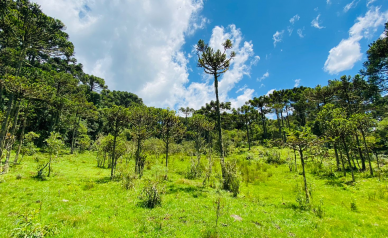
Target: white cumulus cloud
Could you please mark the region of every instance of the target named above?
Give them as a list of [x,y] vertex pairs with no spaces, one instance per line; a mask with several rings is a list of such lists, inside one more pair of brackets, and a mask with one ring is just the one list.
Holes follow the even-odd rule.
[[43,11],[47,14],[63,21],[67,27],[70,39],[75,44],[76,57],[84,66],[84,71],[104,78],[110,89],[134,92],[143,98],[144,102],[148,105],[166,107],[173,107],[181,96],[179,92],[183,92],[184,86],[189,82],[187,65],[188,61],[182,48],[185,43],[185,37],[198,29],[204,28],[208,20],[200,15],[203,5],[203,0],[154,0],[134,1],[102,0],[33,0],[42,6]]
[[[254,90],[243,86],[242,90],[237,90],[237,93],[244,92],[235,98],[228,97],[228,93],[242,80],[244,76],[250,76],[251,67],[259,61],[260,57],[254,55],[253,46],[252,42],[243,41],[242,34],[240,30],[235,25],[231,25],[226,28],[217,26],[213,29],[212,35],[208,45],[217,50],[218,49],[222,48],[222,43],[227,39],[231,39],[233,43],[233,48],[231,50],[236,52],[236,56],[232,61],[230,70],[221,76],[219,83],[219,97],[222,102],[228,101],[231,102],[233,107],[237,107],[241,106],[252,97]],[[179,95],[180,95],[178,107],[184,106],[188,106],[195,109],[199,109],[199,108],[212,100],[215,100],[214,83],[214,78],[208,78],[207,82],[192,82],[187,88],[183,88]]]
[[354,66],[354,64],[362,59],[361,47],[359,41],[365,37],[370,37],[375,31],[376,33],[378,27],[383,25],[388,19],[388,11],[384,12],[380,12],[380,8],[372,8],[362,17],[358,17],[356,23],[350,28],[349,33],[349,38],[345,39],[342,39],[340,43],[329,51],[329,55],[325,63],[324,68],[325,71],[331,74],[336,74],[346,70],[352,69]]

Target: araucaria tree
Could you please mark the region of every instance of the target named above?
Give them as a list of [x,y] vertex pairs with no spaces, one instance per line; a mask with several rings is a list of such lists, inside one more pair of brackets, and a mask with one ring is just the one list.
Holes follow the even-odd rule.
[[301,161],[302,167],[302,173],[304,181],[304,187],[306,199],[307,204],[309,201],[309,193],[307,183],[305,168],[305,159],[304,152],[312,146],[316,141],[316,136],[311,133],[311,129],[308,127],[302,127],[302,129],[300,130],[291,130],[289,134],[287,142],[292,148],[296,148],[296,149],[299,153]]
[[105,109],[104,113],[106,120],[107,120],[110,133],[113,135],[113,140],[111,164],[111,179],[115,178],[114,177],[115,168],[117,163],[118,158],[116,155],[116,148],[117,138],[122,132],[125,128],[127,128],[130,121],[130,112],[128,108],[125,108],[121,106],[113,106],[113,107]]
[[130,118],[129,118],[131,126],[131,134],[136,143],[137,147],[135,161],[135,172],[142,176],[142,174],[145,162],[145,157],[142,153],[142,148],[144,140],[148,139],[156,131],[154,130],[156,123],[156,116],[153,108],[151,108],[144,106],[135,106],[130,109]]
[[196,48],[198,57],[198,67],[204,68],[204,72],[208,74],[213,75],[214,79],[214,83],[216,98],[217,127],[218,133],[218,140],[221,158],[221,165],[224,177],[224,155],[222,137],[221,121],[219,96],[218,89],[218,79],[222,73],[224,73],[229,69],[231,60],[235,57],[235,53],[233,50],[230,54],[228,58],[227,53],[228,50],[232,49],[233,45],[231,40],[228,39],[222,44],[224,49],[222,53],[220,49],[216,51],[214,49],[205,44],[203,40],[199,40]]
[[199,114],[195,114],[191,119],[190,117],[189,125],[191,129],[189,132],[190,137],[194,142],[195,147],[197,156],[197,162],[199,166],[201,155],[206,144],[206,137],[209,137],[210,135],[209,133],[213,130],[214,126],[214,123],[213,123],[208,120],[207,120],[205,116]]
[[175,111],[171,111],[167,109],[163,109],[158,116],[159,116],[158,120],[160,136],[163,141],[165,146],[166,160],[166,177],[167,179],[168,165],[168,161],[169,145],[173,142],[179,138],[181,138],[184,133],[184,127],[178,116],[175,115]]

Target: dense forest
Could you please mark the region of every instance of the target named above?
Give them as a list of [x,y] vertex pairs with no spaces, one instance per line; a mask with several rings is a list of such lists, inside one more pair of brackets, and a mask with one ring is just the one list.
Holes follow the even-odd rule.
[[[383,36],[370,44],[364,68],[357,75],[328,80],[327,85],[318,85],[312,88],[302,86],[289,89],[276,90],[269,94],[253,98],[239,108],[232,108],[230,102],[220,102],[218,96],[218,80],[229,68],[236,54],[230,51],[234,42],[227,40],[223,45],[224,51],[215,51],[202,40],[197,43],[198,67],[214,78],[216,100],[208,103],[198,110],[186,107],[178,110],[149,107],[136,95],[130,92],[110,90],[103,79],[84,72],[82,64],[75,57],[75,50],[63,23],[43,13],[40,6],[27,0],[5,0],[0,2],[0,168],[1,176],[20,173],[27,162],[32,169],[31,179],[37,183],[50,180],[54,172],[63,170],[57,162],[68,156],[81,156],[90,155],[92,166],[108,172],[112,183],[120,182],[130,191],[135,185],[134,181],[143,180],[145,184],[141,194],[145,206],[152,208],[162,204],[160,186],[176,175],[170,164],[174,156],[182,157],[185,171],[181,177],[201,183],[203,187],[216,187],[214,180],[220,181],[219,188],[237,198],[241,192],[242,183],[253,183],[255,179],[252,162],[264,157],[266,164],[285,166],[289,172],[296,172],[303,180],[299,202],[306,207],[311,203],[313,190],[309,184],[307,173],[344,178],[344,183],[354,187],[359,179],[373,179],[386,180],[388,171],[386,156],[388,143],[387,92],[388,42],[388,22]],[[157,179],[146,179],[145,172],[161,160],[163,164],[162,175]],[[22,230],[13,230],[13,237],[42,237],[51,234],[44,226],[36,228],[41,236],[22,236]],[[217,225],[222,208],[222,201],[216,198]],[[23,232],[33,232],[31,226],[25,225]],[[243,155],[243,162],[235,159],[235,155]]]

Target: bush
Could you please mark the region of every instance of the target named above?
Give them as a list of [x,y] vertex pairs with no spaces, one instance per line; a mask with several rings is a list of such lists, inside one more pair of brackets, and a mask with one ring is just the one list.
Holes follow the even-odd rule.
[[148,208],[154,208],[161,205],[162,201],[161,195],[162,195],[164,189],[162,188],[161,187],[157,181],[154,181],[148,180],[145,185],[142,192],[141,199],[142,201],[143,199],[143,205]]
[[284,164],[286,161],[281,158],[280,152],[274,151],[266,151],[265,156],[267,157],[266,162],[270,164]]
[[186,178],[189,179],[193,179],[200,178],[202,175],[203,170],[204,170],[201,164],[197,163],[197,161],[193,159],[192,158],[191,164],[188,169],[187,173],[186,174]]
[[224,170],[223,189],[232,192],[234,197],[235,197],[239,194],[240,182],[237,172],[237,167],[236,162],[227,162],[226,161]]
[[123,175],[122,180],[122,185],[125,189],[130,190],[135,188],[135,184],[137,177],[137,176],[138,175],[134,174],[127,173]]

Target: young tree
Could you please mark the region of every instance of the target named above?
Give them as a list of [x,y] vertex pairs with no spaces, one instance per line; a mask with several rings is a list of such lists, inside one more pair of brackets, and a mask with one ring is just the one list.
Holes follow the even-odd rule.
[[254,113],[257,113],[252,106],[244,105],[240,108],[239,107],[239,111],[244,122],[246,128],[247,140],[248,138],[249,151],[251,148],[251,135],[250,137],[251,131],[251,127],[250,129],[252,123],[255,119],[258,116]]
[[44,141],[47,143],[47,146],[50,158],[49,157],[48,168],[48,175],[46,176],[50,177],[51,171],[51,166],[53,158],[53,155],[55,155],[55,159],[57,157],[60,150],[64,145],[64,144],[59,133],[55,132],[51,132],[50,137]]
[[302,168],[302,172],[304,181],[304,188],[306,197],[306,201],[309,202],[309,194],[307,184],[305,169],[305,161],[304,152],[316,143],[317,137],[311,133],[311,128],[307,127],[302,127],[300,131],[298,130],[291,130],[289,131],[288,142],[287,142],[292,148],[296,148],[298,151],[300,156]]
[[112,156],[111,161],[111,179],[115,178],[114,177],[115,168],[117,163],[118,158],[116,155],[116,148],[117,138],[125,128],[127,128],[130,121],[130,112],[128,108],[125,108],[121,106],[114,106],[110,108],[105,108],[104,111],[105,119],[107,120],[108,124],[108,129],[113,136]]
[[369,153],[369,148],[367,145],[366,136],[369,131],[372,127],[376,127],[376,124],[373,119],[369,116],[365,114],[354,114],[356,115],[352,115],[351,119],[355,125],[356,127],[361,133],[363,140],[364,146],[368,160],[370,169],[370,173],[372,177],[373,175],[373,170],[371,160],[370,151]]
[[159,127],[159,134],[165,145],[166,161],[166,177],[167,179],[168,165],[168,160],[169,146],[171,142],[173,142],[182,136],[184,132],[184,127],[180,120],[178,116],[175,115],[175,111],[171,111],[168,109],[162,109],[159,115],[158,121]]
[[130,116],[129,120],[131,125],[131,134],[137,145],[136,155],[135,162],[135,172],[141,176],[143,171],[145,161],[144,160],[145,157],[142,154],[142,149],[144,141],[149,138],[155,133],[156,119],[156,115],[154,109],[144,106],[140,106],[131,107],[130,112]]
[[220,105],[218,89],[218,79],[222,73],[224,73],[229,69],[231,60],[236,56],[234,51],[231,52],[229,58],[227,56],[226,51],[232,49],[233,45],[231,41],[228,39],[223,43],[224,51],[219,50],[215,51],[201,40],[200,39],[196,47],[198,58],[198,67],[204,68],[205,73],[213,75],[214,79],[214,83],[216,98],[217,125],[219,141],[218,141],[220,149],[221,161],[221,166],[224,171],[224,156],[222,140],[221,118],[220,111]]
[[206,137],[210,136],[209,134],[214,128],[214,123],[211,122],[207,120],[205,116],[197,114],[196,114],[190,119],[189,123],[191,130],[189,133],[190,136],[194,142],[195,147],[197,156],[197,164],[199,165],[202,151],[204,148],[206,144]]

